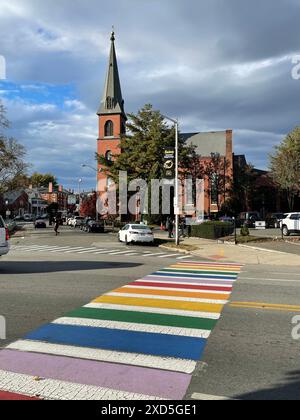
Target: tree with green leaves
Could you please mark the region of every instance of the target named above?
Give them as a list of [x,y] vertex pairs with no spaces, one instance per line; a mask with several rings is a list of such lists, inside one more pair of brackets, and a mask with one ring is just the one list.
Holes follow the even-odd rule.
[[50,182],[51,183],[52,183],[54,188],[58,187],[58,185],[57,178],[52,174],[51,173],[43,174],[36,172],[35,171],[29,179],[31,185],[35,188],[43,187],[48,188]]
[[[97,155],[98,161],[105,167],[107,172],[113,180],[117,183],[119,174],[119,171],[126,171],[128,175],[128,180],[142,179],[148,182],[152,179],[162,179],[164,176],[164,150],[175,146],[175,131],[174,127],[169,127],[161,113],[153,109],[152,105],[147,104],[136,114],[128,114],[129,120],[127,124],[128,134],[121,137],[120,148],[122,153],[113,157],[113,161],[107,161],[105,157]],[[179,137],[179,150],[180,160],[184,159],[187,160],[192,148],[186,147],[184,141]]]
[[6,136],[4,130],[9,127],[9,123],[6,117],[6,111],[2,103],[0,101],[0,193],[4,193],[10,189],[11,185],[13,185],[15,180],[25,175],[28,165],[24,162],[24,158],[26,153],[25,148],[14,139]]
[[[145,181],[149,184],[153,179],[164,179],[164,162],[165,149],[175,147],[175,128],[171,127],[167,124],[163,115],[158,111],[153,109],[152,105],[147,104],[136,114],[128,114],[129,120],[127,124],[128,134],[122,136],[120,144],[121,154],[114,156],[112,160],[108,161],[105,156],[96,155],[98,162],[103,166],[106,173],[117,185],[120,171],[127,172],[129,182],[134,180],[141,179]],[[179,167],[188,168],[188,162],[192,163],[194,146],[186,146],[185,142],[179,135]]]
[[270,167],[272,176],[277,185],[284,191],[286,192],[290,211],[293,211],[294,207],[295,199],[300,193],[300,126],[295,128],[292,132],[288,134],[281,144],[277,146],[274,154],[270,156],[271,163]]

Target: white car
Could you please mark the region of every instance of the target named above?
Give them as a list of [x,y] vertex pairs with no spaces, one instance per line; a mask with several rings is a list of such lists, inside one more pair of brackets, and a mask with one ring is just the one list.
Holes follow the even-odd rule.
[[281,222],[281,228],[284,236],[290,236],[290,234],[300,234],[300,213],[290,213],[285,215],[285,217]]
[[0,217],[0,257],[7,254],[9,251],[9,237],[8,230],[5,226],[5,224],[1,216]]
[[75,228],[80,226],[82,225],[84,221],[84,217],[77,216],[73,218],[71,222],[71,226]]
[[73,221],[74,217],[71,217],[67,219],[67,224],[68,226],[72,226]]
[[123,242],[127,244],[134,243],[154,243],[154,237],[153,233],[150,228],[144,225],[132,224],[128,224],[121,231],[120,230],[118,235],[120,243],[121,242]]

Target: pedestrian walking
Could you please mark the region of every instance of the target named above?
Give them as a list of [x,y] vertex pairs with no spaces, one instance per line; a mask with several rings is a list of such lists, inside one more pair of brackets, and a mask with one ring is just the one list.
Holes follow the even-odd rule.
[[173,222],[171,219],[169,219],[168,226],[169,239],[173,238],[174,223]]
[[60,224],[60,220],[57,216],[55,220],[55,225],[54,230],[57,237],[60,233],[58,230],[59,230]]

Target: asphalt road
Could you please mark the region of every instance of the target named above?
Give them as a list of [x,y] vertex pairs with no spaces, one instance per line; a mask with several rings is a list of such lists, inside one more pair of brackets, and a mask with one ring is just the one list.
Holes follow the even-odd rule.
[[[0,341],[0,347],[20,338],[30,331],[59,317],[70,311],[86,304],[99,295],[120,287],[174,262],[174,257],[163,259],[155,255],[161,253],[158,247],[142,246],[131,246],[127,247],[117,241],[116,235],[94,235],[64,227],[61,231],[61,235],[57,238],[51,229],[26,232],[25,237],[12,238],[12,246],[16,248],[0,260],[0,314],[6,318],[7,324],[7,340]],[[85,253],[89,249],[94,248],[93,243],[98,243],[109,252],[114,250],[122,252],[126,250],[134,255],[118,255]],[[69,253],[68,248],[81,246],[84,251]],[[173,254],[181,258],[181,254],[165,252],[165,256]],[[145,257],[146,253],[153,253],[153,256]],[[38,247],[30,249],[31,246]]]
[[[292,318],[296,315],[300,315],[300,273],[286,267],[254,266],[246,266],[234,290],[232,297],[232,302],[246,302],[242,304],[232,304],[227,306],[220,321],[210,338],[198,376],[193,379],[189,395],[196,393],[236,399],[264,400],[291,399],[300,400],[300,342],[292,339]],[[279,308],[271,309],[263,308],[261,304],[279,304]],[[297,309],[289,309],[286,305],[296,305]],[[256,308],[249,307],[256,302]]]
[[[231,303],[226,307],[221,319],[210,338],[203,358],[194,377],[186,398],[204,399],[208,394],[216,398],[223,397],[239,399],[300,399],[300,368],[299,364],[300,342],[292,339],[292,318],[296,315],[300,315],[300,273],[286,267],[254,266],[246,266],[234,290]],[[69,249],[73,247],[93,248],[93,244],[99,241],[99,236],[89,235],[63,228],[61,237],[56,238],[51,230],[39,232],[32,232],[23,239],[19,238],[12,240],[17,248],[0,261],[0,314],[7,318],[7,340],[0,342],[2,347],[22,337],[29,332],[62,316],[66,313],[88,303],[95,297],[119,287],[172,263],[176,257],[160,259],[156,256],[145,257],[142,253],[156,252],[160,251],[147,247],[129,247],[133,251],[137,250],[137,256],[64,252],[54,249]],[[120,247],[113,235],[100,235],[103,248],[113,250]],[[265,304],[276,304],[281,306],[268,308]],[[36,251],[31,246],[47,247]],[[297,306],[292,309],[286,305]]]

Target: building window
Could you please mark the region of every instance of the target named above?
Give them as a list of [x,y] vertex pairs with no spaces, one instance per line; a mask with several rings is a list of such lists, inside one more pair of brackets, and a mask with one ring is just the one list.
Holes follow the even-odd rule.
[[114,131],[114,126],[112,121],[107,121],[105,125],[105,137],[113,137]]
[[107,162],[111,162],[113,161],[113,157],[112,150],[111,152],[110,150],[106,152],[105,157],[105,158]]
[[211,204],[217,205],[219,202],[219,177],[217,173],[214,173],[211,178]]

